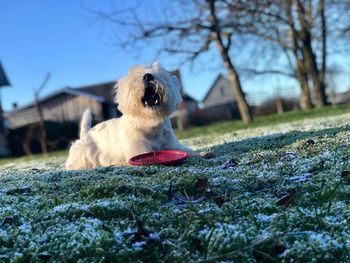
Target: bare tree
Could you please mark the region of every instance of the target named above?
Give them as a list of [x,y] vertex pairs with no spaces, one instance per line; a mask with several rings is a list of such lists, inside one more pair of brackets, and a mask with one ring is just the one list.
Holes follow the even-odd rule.
[[346,40],[347,44],[348,43],[350,35],[350,1],[346,0],[327,0],[332,4],[330,5],[335,6],[337,7],[336,14],[336,19],[331,27],[335,28],[338,36],[339,37]]
[[[293,16],[293,6],[291,0],[287,0],[285,4],[288,25],[289,27],[289,35],[291,44],[290,45],[290,50],[293,55],[295,63],[295,75],[298,80],[300,84],[301,92],[300,101],[300,105],[302,109],[309,109],[312,105],[310,92],[308,71],[307,70],[305,60],[303,53],[302,48],[300,44],[298,33]],[[288,44],[285,48],[286,52],[288,52]]]
[[[232,31],[228,32],[222,31],[219,20],[218,15],[216,8],[216,0],[207,0],[208,6],[209,4],[210,15],[209,19],[211,26],[212,39],[215,41],[223,61],[229,77],[237,103],[242,119],[245,124],[250,123],[252,119],[246,99],[242,89],[241,84],[238,73],[234,66],[229,53],[231,45]],[[226,34],[227,42],[225,46],[224,42],[225,32]]]
[[[321,32],[322,51],[321,60],[322,58],[321,66],[317,64],[317,54],[314,49],[312,45],[313,37],[315,40],[315,36],[312,35],[312,27],[314,24],[314,17],[312,16],[313,4],[311,0],[305,1],[295,0],[294,5],[296,6],[296,10],[300,29],[296,32],[300,43],[305,65],[307,72],[312,80],[313,88],[314,88],[315,102],[316,107],[322,107],[327,104],[327,99],[325,91],[325,84],[324,79],[326,67],[326,27],[324,11],[324,0],[319,0],[319,11],[321,11],[321,28],[319,28],[319,32]],[[293,2],[292,5],[293,8]]]
[[[37,112],[39,119],[37,124],[39,128],[40,137],[39,139],[41,147],[42,153],[47,154],[47,135],[45,127],[45,122],[39,99],[40,94],[43,90],[47,84],[50,78],[51,74],[47,73],[41,85],[36,89],[34,89],[34,96],[35,100],[34,102],[34,106]],[[35,131],[35,124],[31,124],[28,128],[26,136],[22,146],[24,151],[26,155],[31,155],[32,153],[30,147],[30,143],[32,139],[33,135]]]
[[134,47],[139,43],[149,43],[154,46],[158,46],[160,52],[183,57],[187,61],[195,62],[203,53],[211,50],[212,44],[215,44],[221,58],[226,69],[242,120],[247,124],[252,121],[252,116],[243,91],[239,75],[234,65],[233,57],[229,55],[233,47],[233,39],[239,32],[238,25],[232,26],[231,14],[227,10],[227,3],[222,0],[205,0],[189,1],[177,0],[175,1],[163,1],[161,5],[162,8],[158,14],[155,7],[152,11],[152,15],[157,19],[147,18],[143,15],[136,13],[135,9],[129,9],[119,10],[112,12],[99,12],[93,11],[97,18],[102,20],[111,22],[116,26],[118,43],[123,47]]
[[270,73],[283,74],[288,76],[292,75],[300,82],[301,94],[300,103],[302,108],[306,109],[312,106],[311,95],[312,90],[316,107],[321,107],[327,104],[327,97],[325,91],[325,74],[327,62],[327,38],[328,34],[324,0],[271,0],[249,1],[225,0],[231,7],[232,12],[240,11],[242,16],[244,15],[245,21],[244,33],[255,35],[266,41],[270,41],[274,46],[278,46],[280,51],[285,57],[291,70],[285,70],[274,71],[267,69],[263,73]]
[[39,118],[40,138],[40,143],[42,151],[45,155],[47,152],[47,135],[45,127],[45,122],[42,110],[40,104],[39,96],[41,92],[42,92],[49,80],[51,75],[50,73],[47,73],[45,77],[43,82],[37,90],[36,89],[34,93],[35,95],[35,107],[37,111]]

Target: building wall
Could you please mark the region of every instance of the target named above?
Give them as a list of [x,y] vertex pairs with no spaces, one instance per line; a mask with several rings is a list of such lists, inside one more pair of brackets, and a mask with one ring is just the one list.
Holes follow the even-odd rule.
[[332,96],[333,97],[331,101],[331,103],[336,104],[340,104],[349,103],[350,101],[350,92],[343,92],[341,93],[337,93]]
[[0,157],[7,156],[10,154],[9,148],[8,147],[8,143],[6,139],[6,137],[4,133],[0,132]]
[[[71,121],[78,121],[80,120],[85,109],[90,108],[93,114],[96,121],[103,121],[103,115],[101,103],[98,102],[92,98],[84,96],[76,96],[65,94],[63,94],[58,96],[40,104],[45,120],[60,122]],[[39,121],[39,117],[36,110],[32,105],[32,107],[14,112],[8,115],[8,119],[10,128],[14,128],[22,126]]]
[[206,107],[210,107],[221,104],[225,104],[229,102],[235,101],[235,100],[231,86],[227,78],[223,77],[221,77],[217,82],[216,84],[212,89],[207,97],[203,102],[203,106]]
[[186,102],[186,108],[188,113],[186,114],[191,115],[196,115],[198,111],[198,103],[195,101],[188,101],[190,102]]
[[94,117],[95,121],[102,121],[103,117],[101,103],[100,103],[93,99],[88,97],[82,96],[63,95],[55,98],[46,103],[42,103],[41,107],[42,107],[45,120],[50,120],[59,122],[72,121],[79,121],[81,118],[84,111],[88,108],[90,108]]
[[178,110],[173,113],[170,117],[171,121],[173,127],[181,129],[190,125],[194,125],[193,120],[197,117],[198,111],[198,103],[195,101],[182,101]]
[[222,121],[224,120],[239,119],[240,117],[237,107],[236,103],[231,101],[232,102],[228,102],[208,107],[201,109],[200,114],[201,118],[204,123],[209,122]]

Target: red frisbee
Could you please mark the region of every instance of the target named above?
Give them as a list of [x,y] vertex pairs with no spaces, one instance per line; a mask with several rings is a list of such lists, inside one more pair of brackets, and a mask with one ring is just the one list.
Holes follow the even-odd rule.
[[134,165],[141,166],[159,164],[168,166],[173,165],[177,165],[181,163],[186,159],[188,158],[188,153],[186,152],[175,150],[161,150],[163,151],[152,152],[141,154],[133,157],[129,160],[129,164]]

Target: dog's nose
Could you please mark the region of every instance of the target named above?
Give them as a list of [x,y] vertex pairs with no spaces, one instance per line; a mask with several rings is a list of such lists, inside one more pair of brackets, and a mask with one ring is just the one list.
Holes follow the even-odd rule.
[[154,78],[152,74],[148,73],[147,73],[143,76],[143,80],[147,82],[152,81]]

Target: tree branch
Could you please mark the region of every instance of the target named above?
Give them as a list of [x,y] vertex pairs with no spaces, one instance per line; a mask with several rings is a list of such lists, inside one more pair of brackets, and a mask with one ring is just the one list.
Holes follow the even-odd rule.
[[38,97],[39,95],[45,87],[47,84],[51,76],[51,73],[47,73],[45,76],[45,77],[42,83],[39,87],[35,92],[35,96]]
[[260,70],[255,69],[251,68],[241,68],[238,70],[246,74],[257,75],[282,75],[287,77],[294,78],[296,77],[294,73],[287,72],[279,70],[272,69]]

